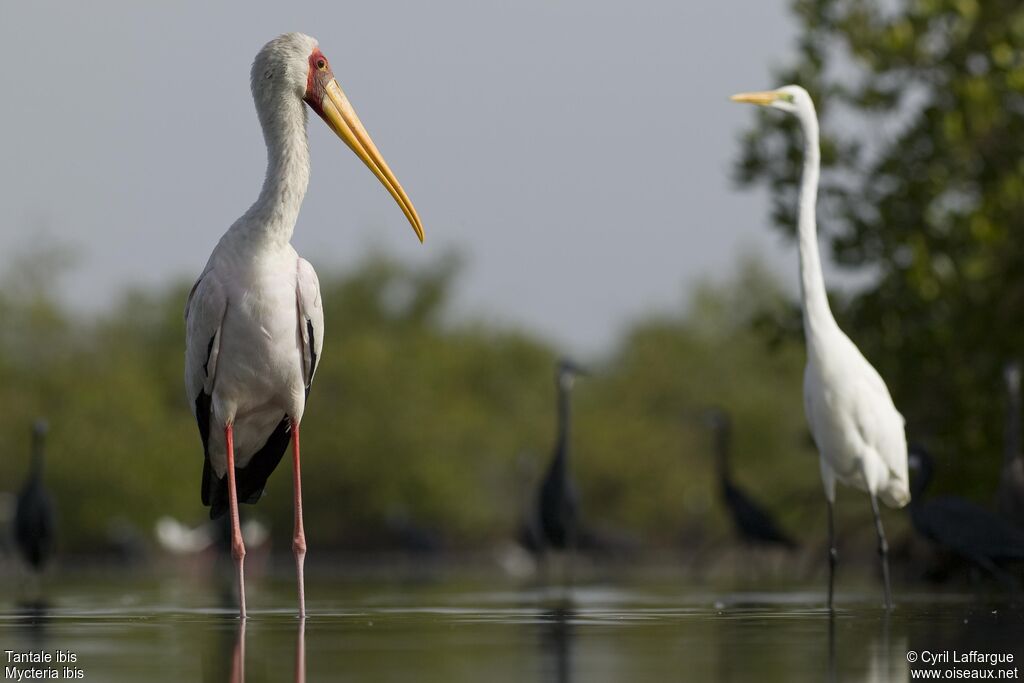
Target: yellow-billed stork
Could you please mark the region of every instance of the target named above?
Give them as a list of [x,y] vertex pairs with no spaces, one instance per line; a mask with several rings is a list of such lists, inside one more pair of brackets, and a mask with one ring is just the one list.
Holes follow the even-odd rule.
[[232,551],[238,574],[240,616],[246,617],[243,567],[245,550],[239,526],[238,502],[256,503],[291,439],[293,447],[295,520],[293,546],[296,563],[300,617],[305,615],[303,570],[306,547],[302,515],[299,426],[324,339],[324,322],[317,274],[289,243],[309,179],[307,103],[373,172],[398,203],[422,242],[424,229],[414,207],[365,130],[313,37],[291,32],[271,41],[256,55],[251,72],[251,88],[269,155],[266,176],[259,198],[223,235],[191,291],[186,306],[186,387],[203,443],[205,458],[202,481],[202,503],[211,507],[211,519],[229,512],[232,526]]

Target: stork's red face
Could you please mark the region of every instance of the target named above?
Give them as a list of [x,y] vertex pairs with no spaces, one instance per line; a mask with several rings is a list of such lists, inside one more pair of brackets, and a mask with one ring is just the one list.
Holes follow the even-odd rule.
[[326,91],[327,84],[335,78],[326,58],[318,47],[313,49],[308,59],[309,69],[307,80],[306,93],[304,98],[314,111],[323,116],[322,109],[322,104]]
[[310,106],[370,169],[394,198],[411,224],[421,242],[425,239],[422,224],[410,199],[384,160],[357,116],[355,111],[337,82],[326,58],[318,47],[313,49],[308,60],[309,68],[304,99]]

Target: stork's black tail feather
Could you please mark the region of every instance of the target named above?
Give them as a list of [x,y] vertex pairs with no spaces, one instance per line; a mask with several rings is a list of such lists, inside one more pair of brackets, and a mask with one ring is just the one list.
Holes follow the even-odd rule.
[[[239,502],[249,504],[257,503],[263,495],[267,480],[279,463],[289,443],[291,426],[291,418],[285,417],[277,426],[263,447],[255,454],[244,468],[236,468],[236,486]],[[228,512],[229,502],[227,475],[218,479],[213,472],[208,457],[204,464],[202,490],[203,504],[211,506],[210,519],[216,519]]]

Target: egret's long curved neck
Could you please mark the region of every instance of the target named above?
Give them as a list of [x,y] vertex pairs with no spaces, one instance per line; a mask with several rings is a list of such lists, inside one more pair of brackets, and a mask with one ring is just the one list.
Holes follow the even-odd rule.
[[813,111],[802,112],[799,118],[803,129],[805,146],[799,203],[798,233],[799,237],[800,279],[803,307],[803,321],[808,342],[812,343],[823,331],[837,326],[829,308],[819,252],[816,225],[816,204],[820,172],[820,150],[817,118]]
[[308,186],[310,166],[307,132],[307,113],[304,103],[297,97],[285,95],[275,99],[271,107],[257,101],[257,107],[268,155],[267,171],[261,192],[257,200],[234,226],[245,233],[246,237],[263,244],[283,245],[289,243]]

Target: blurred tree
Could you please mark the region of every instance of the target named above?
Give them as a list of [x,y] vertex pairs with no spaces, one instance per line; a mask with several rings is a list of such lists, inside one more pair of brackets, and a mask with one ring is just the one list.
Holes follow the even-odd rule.
[[[401,542],[395,527],[415,526],[454,547],[479,547],[513,537],[528,497],[550,456],[555,430],[554,362],[559,354],[552,345],[518,329],[452,315],[451,304],[462,260],[451,254],[417,268],[372,253],[347,272],[333,274],[321,267],[327,329],[324,349],[304,421],[304,492],[310,545],[322,551],[389,548]],[[604,363],[588,359],[598,373],[580,384],[575,407],[574,466],[583,494],[583,512],[599,526],[625,529],[655,544],[725,540],[732,536],[711,489],[712,460],[707,432],[684,414],[712,402],[728,407],[737,419],[735,470],[795,529],[821,514],[820,487],[806,446],[799,394],[802,353],[790,337],[769,354],[752,322],[763,312],[778,312],[785,302],[779,286],[756,262],[748,262],[732,281],[699,287],[675,308],[633,323]],[[37,414],[48,417],[52,426],[47,478],[59,507],[62,552],[97,552],[111,546],[110,527],[131,528],[148,537],[158,516],[168,513],[192,525],[203,522],[208,511],[200,505],[201,445],[182,385],[183,307],[190,282],[155,291],[129,291],[95,319],[74,316],[53,294],[37,298],[19,294],[15,282],[0,290],[0,490],[14,490],[27,468],[29,424]],[[272,524],[274,539],[286,539],[293,515],[287,458],[258,506],[246,510]]]
[[[820,486],[806,440],[800,398],[802,355],[798,344],[789,338],[769,352],[755,323],[759,317],[784,309],[783,287],[756,260],[746,259],[729,282],[697,285],[677,312],[656,314],[633,324],[624,334],[604,376],[592,381],[593,387],[581,381],[577,394],[579,409],[577,471],[580,475],[584,509],[632,528],[646,529],[649,538],[664,544],[685,538],[687,545],[732,538],[731,526],[718,502],[711,437],[697,413],[711,405],[729,409],[736,422],[734,462],[737,478],[752,485],[785,522],[804,526],[821,514]],[[810,532],[822,536],[825,528],[815,523]],[[592,510],[596,500],[603,509]]]
[[[1015,238],[1024,223],[1024,7],[1010,0],[796,0],[792,6],[800,27],[797,63],[774,74],[775,85],[800,83],[813,95],[821,118],[823,171],[818,213],[821,236],[838,265],[865,276],[870,283],[836,308],[837,319],[888,382],[898,407],[908,419],[908,437],[928,440],[947,461],[941,468],[947,488],[953,482],[983,498],[991,497],[997,475],[1002,431],[1000,368],[1006,360],[1024,353],[1024,269],[1024,241]],[[795,119],[760,110],[755,127],[745,135],[736,175],[743,185],[764,184],[774,193],[773,224],[793,236],[802,147]]]

